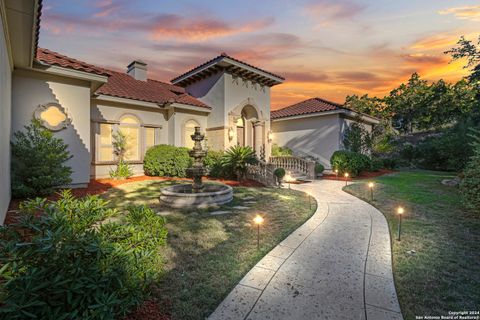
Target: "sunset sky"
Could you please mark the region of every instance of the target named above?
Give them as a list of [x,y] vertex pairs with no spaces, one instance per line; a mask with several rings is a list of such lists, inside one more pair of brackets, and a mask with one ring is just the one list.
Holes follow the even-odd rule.
[[225,1],[217,0],[190,1],[62,0],[45,0],[41,23],[40,46],[50,49],[93,64],[118,70],[125,70],[128,63],[137,58],[147,62],[150,78],[167,81],[191,68],[224,52],[236,58],[287,77],[285,83],[272,89],[272,109],[316,96],[343,103],[346,95],[357,94],[385,95],[394,87],[408,79],[415,70],[425,79],[454,81],[466,74],[461,62],[449,64],[450,57],[442,53],[454,45],[462,34],[468,39],[476,40],[480,33],[480,1],[410,0],[314,0],[310,1],[264,0]]

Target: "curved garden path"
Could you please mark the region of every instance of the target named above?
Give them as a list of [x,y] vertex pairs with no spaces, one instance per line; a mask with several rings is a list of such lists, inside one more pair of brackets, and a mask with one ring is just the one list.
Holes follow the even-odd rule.
[[370,205],[342,191],[345,182],[337,181],[320,180],[308,184],[292,185],[295,189],[309,192],[317,201],[318,207],[314,215],[304,224],[290,235],[263,258],[240,282],[210,316],[209,319],[270,319],[274,320],[287,319],[386,319],[393,320],[402,318],[397,298],[392,274],[390,237],[386,220],[381,212]]

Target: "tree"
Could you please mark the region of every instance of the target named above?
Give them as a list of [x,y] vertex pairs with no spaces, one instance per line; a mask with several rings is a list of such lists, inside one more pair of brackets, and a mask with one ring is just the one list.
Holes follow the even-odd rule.
[[451,49],[445,52],[445,54],[450,54],[452,57],[452,61],[453,61],[465,58],[467,59],[467,64],[463,67],[470,69],[471,73],[468,79],[473,82],[480,82],[480,36],[478,37],[477,44],[474,44],[471,40],[467,40],[464,36],[462,36],[457,43],[457,47]]
[[372,141],[371,136],[367,130],[358,121],[353,123],[345,130],[343,140],[343,144],[346,150],[351,151],[357,153],[366,154],[370,153],[372,145]]
[[51,131],[41,126],[39,120],[33,120],[31,124],[25,127],[26,131],[18,131],[14,133],[14,138],[11,144],[11,148],[12,157],[11,161],[12,171],[12,196],[21,198],[52,194],[56,187],[67,185],[71,182],[71,168],[65,165],[65,162],[72,158],[68,150],[68,145],[64,143],[62,139],[55,138]]

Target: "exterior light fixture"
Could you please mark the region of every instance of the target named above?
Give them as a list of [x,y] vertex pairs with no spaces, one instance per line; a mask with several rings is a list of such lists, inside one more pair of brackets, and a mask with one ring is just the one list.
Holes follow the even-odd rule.
[[285,179],[287,182],[289,186],[289,189],[291,189],[291,186],[290,185],[293,179],[290,173],[290,171],[285,177]]
[[336,179],[338,180],[339,171],[340,170],[336,169],[334,171],[336,175]]
[[397,213],[399,217],[398,232],[398,241],[402,240],[401,239],[401,230],[402,216],[404,213],[404,208],[402,207],[398,207],[397,209]]
[[347,186],[348,185],[348,181],[349,173],[345,173],[344,175],[345,179],[345,186]]
[[273,135],[272,131],[269,131],[267,135],[268,142],[271,142],[273,139]]
[[371,201],[375,200],[374,199],[373,190],[375,185],[374,182],[370,182],[369,181],[368,186],[370,190],[371,197]]
[[231,126],[228,130],[228,137],[230,141],[232,141],[234,137],[234,130]]
[[254,222],[257,226],[257,250],[259,250],[260,232],[260,225],[264,222],[264,218],[260,215],[256,215],[254,219],[253,220]]

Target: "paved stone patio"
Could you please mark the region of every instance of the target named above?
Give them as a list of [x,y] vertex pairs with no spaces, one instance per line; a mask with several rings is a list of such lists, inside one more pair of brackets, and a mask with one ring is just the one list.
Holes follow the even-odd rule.
[[381,212],[368,204],[342,191],[345,182],[337,181],[320,180],[307,184],[290,186],[301,191],[309,191],[318,203],[317,211],[312,217],[265,256],[240,282],[210,316],[210,320],[269,319],[275,320],[286,319],[358,319],[367,320],[387,319],[391,320],[402,319],[394,284],[391,263],[390,237],[386,220]]

